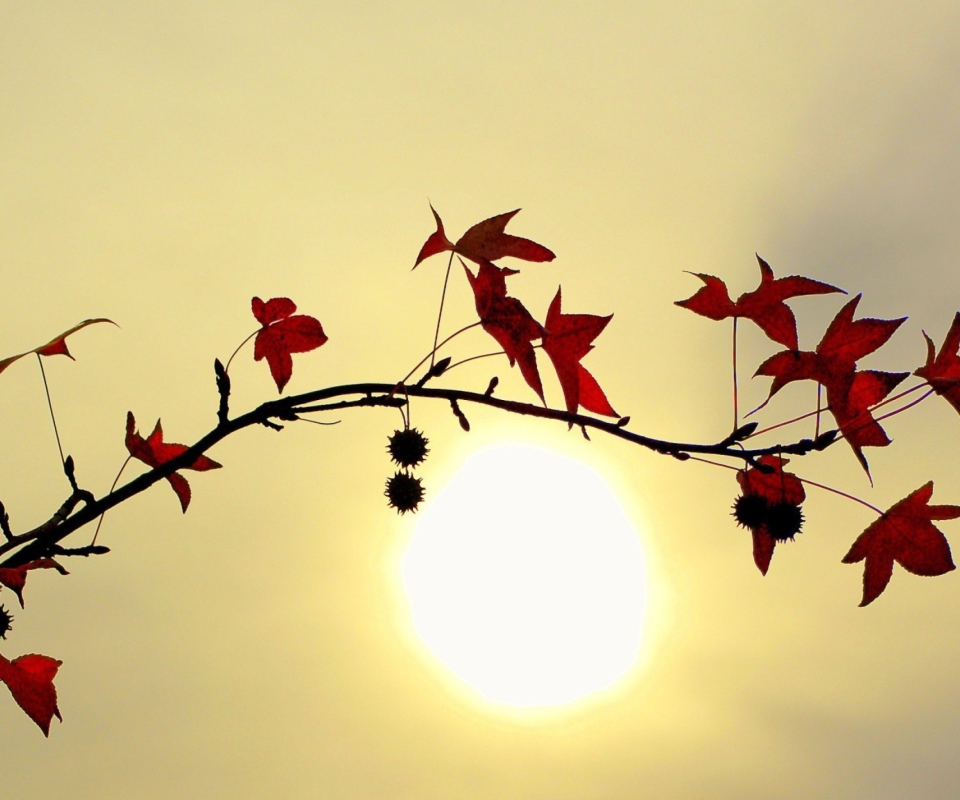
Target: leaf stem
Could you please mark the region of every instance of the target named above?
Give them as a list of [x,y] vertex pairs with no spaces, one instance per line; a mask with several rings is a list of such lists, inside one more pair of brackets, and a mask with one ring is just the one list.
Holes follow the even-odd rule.
[[738,399],[737,354],[737,337],[738,317],[734,315],[733,320],[732,351],[733,399],[734,422],[732,430],[737,430],[739,426]]
[[[398,385],[405,384],[409,379],[428,359],[433,357],[440,349],[454,338],[468,330],[481,325],[480,321],[476,322],[463,327],[446,337],[443,341],[438,344],[435,343],[434,349],[420,360],[398,383]],[[451,369],[448,366],[447,370]]]
[[[883,511],[862,499],[842,491],[811,480],[795,476],[804,484],[811,486],[836,494],[865,506],[882,516]],[[739,472],[742,468],[700,457],[691,455],[688,460],[699,462]]]
[[[820,407],[820,394],[819,389],[821,385],[818,382],[818,409],[756,431],[745,437],[744,441],[768,432],[803,420],[813,416],[818,416],[818,423],[814,439],[819,435],[819,416],[822,412],[830,410],[829,406]],[[925,381],[869,407],[870,412],[900,399],[928,385]],[[890,414],[875,419],[879,420],[908,408],[921,401],[917,400]],[[925,399],[933,391],[932,389],[920,399]]]
[[430,358],[431,358],[431,368],[433,367],[436,353],[438,346],[439,333],[447,288],[452,265],[452,261],[454,256],[454,251],[451,250],[445,275],[435,332],[435,336]]
[[[900,413],[918,404],[934,393],[934,389],[931,388],[924,394],[906,405],[875,418],[878,422]],[[884,404],[880,403],[877,407]]]
[[[133,456],[128,455],[117,474],[107,495],[112,494],[125,468]],[[102,525],[106,510],[106,508],[103,513],[101,513],[93,538],[90,545],[91,547],[96,544],[97,538]]]
[[811,480],[797,476],[801,483],[821,489],[838,495],[845,498],[856,502],[872,510],[882,516],[884,512],[880,509],[866,501],[845,492]]
[[42,378],[49,410],[62,466],[65,462],[65,459],[58,430],[58,428],[54,412],[50,393],[41,356],[38,352],[36,354]]
[[224,369],[224,373],[227,374],[231,365],[232,361],[242,347],[262,329],[257,329],[249,335],[238,345],[226,363]]
[[817,405],[815,415],[816,415],[815,428],[815,433],[814,438],[819,438],[821,416],[822,400],[822,385],[817,381]]

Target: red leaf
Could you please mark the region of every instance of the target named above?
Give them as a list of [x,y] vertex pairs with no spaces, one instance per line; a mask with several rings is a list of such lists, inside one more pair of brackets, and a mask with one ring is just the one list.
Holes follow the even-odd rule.
[[[773,468],[773,472],[766,473],[752,466],[737,472],[737,480],[744,496],[759,496],[771,504],[788,503],[799,506],[805,499],[805,491],[801,482],[794,474],[784,472],[782,467],[790,461],[779,456],[765,455],[758,460],[761,464]],[[752,527],[753,551],[755,563],[763,575],[767,573],[777,541],[766,531],[766,524],[763,523],[757,527]]]
[[265,303],[258,296],[252,299],[252,313],[263,327],[257,334],[254,350],[255,361],[266,359],[280,393],[292,375],[292,353],[309,352],[321,346],[328,340],[319,321],[313,317],[305,315],[292,316],[296,310],[296,305],[288,298],[273,298]]
[[932,524],[932,520],[946,520],[960,517],[960,506],[946,505],[928,505],[934,489],[932,480],[891,507],[859,536],[843,559],[843,563],[865,562],[861,607],[869,604],[884,591],[892,575],[894,560],[912,574],[924,576],[940,575],[955,569],[949,545],[941,531]]
[[816,351],[830,368],[831,373],[837,371],[845,371],[860,359],[873,352],[886,343],[907,318],[884,320],[865,318],[853,321],[853,317],[862,295],[858,294],[847,303],[838,313],[826,331]]
[[424,259],[441,252],[454,250],[454,244],[446,237],[442,221],[431,203],[430,208],[436,221],[437,227],[437,231],[428,238],[422,247],[415,261],[414,270]]
[[776,280],[769,264],[757,255],[761,273],[761,282],[756,290],[741,295],[735,303],[730,300],[727,288],[723,281],[713,276],[695,273],[706,285],[691,297],[675,304],[711,319],[720,320],[731,317],[741,317],[753,320],[769,338],[793,350],[798,348],[796,320],[793,313],[784,301],[793,297],[838,292],[843,290],[815,280],[799,276],[790,276]]
[[67,337],[83,328],[96,323],[107,322],[116,325],[113,321],[105,318],[97,318],[83,321],[56,337],[46,344],[20,354],[0,360],[0,373],[16,361],[23,357],[34,353],[44,356],[65,355],[72,359],[73,357],[69,352],[66,342]]
[[790,382],[807,379],[817,381],[826,388],[828,405],[859,461],[869,476],[868,464],[862,452],[864,446],[883,446],[891,442],[869,411],[869,406],[882,401],[908,374],[870,371],[857,372],[856,361],[883,345],[907,318],[884,320],[867,318],[854,321],[853,317],[861,295],[857,295],[840,310],[826,331],[815,352],[788,350],[776,354],[760,365],[755,374],[774,377],[767,400]]
[[21,608],[25,607],[22,594],[26,579],[26,573],[30,570],[44,568],[50,568],[55,569],[64,575],[70,574],[65,568],[51,558],[40,558],[20,566],[11,568],[0,568],[0,583],[13,591],[17,595]]
[[766,575],[770,565],[777,541],[769,534],[764,526],[751,529],[753,544],[753,555],[755,563],[762,575]]
[[960,357],[957,352],[960,347],[960,311],[955,316],[938,355],[935,356],[935,347],[931,339],[923,332],[928,351],[926,364],[913,373],[925,379],[934,391],[945,398],[960,413]]
[[869,474],[869,468],[862,451],[863,446],[887,446],[891,441],[881,426],[873,417],[869,409],[887,397],[896,386],[907,377],[908,373],[891,373],[875,371],[859,371],[854,373],[849,391],[844,395],[827,387],[827,399],[830,410],[836,420],[841,432],[851,446],[864,469]]
[[552,261],[556,255],[547,248],[533,241],[505,233],[506,224],[518,213],[519,209],[486,219],[468,229],[455,244],[447,238],[440,217],[430,205],[437,224],[437,230],[426,241],[419,252],[414,268],[425,259],[440,252],[452,251],[481,265],[485,261],[494,261],[504,257],[512,257],[533,262]]
[[52,681],[63,662],[43,655],[30,654],[22,656],[11,661],[0,655],[0,680],[6,684],[17,703],[40,728],[45,736],[49,736],[49,727],[54,715],[62,721],[57,704],[57,693]]
[[592,342],[604,329],[611,319],[612,315],[604,317],[585,314],[561,314],[561,289],[557,293],[548,310],[543,341],[543,350],[547,353],[554,365],[562,388],[567,410],[575,414],[579,406],[595,413],[611,416],[619,416],[611,407],[604,393],[595,379],[579,362],[593,347]]
[[543,401],[544,395],[536,361],[536,355],[531,342],[544,336],[544,331],[518,299],[506,295],[505,276],[516,271],[497,267],[488,261],[482,261],[475,277],[461,260],[475,296],[475,304],[482,326],[500,345],[507,355],[511,366],[517,363],[525,380]]
[[[163,442],[163,432],[159,418],[153,431],[145,441],[137,432],[135,418],[131,411],[127,414],[125,444],[131,456],[142,461],[153,469],[180,455],[189,449],[187,445]],[[187,510],[191,497],[191,492],[188,482],[177,471],[166,477],[180,500],[183,512]],[[191,465],[182,468],[198,471],[205,471],[222,467],[222,465],[204,455],[199,455]]]

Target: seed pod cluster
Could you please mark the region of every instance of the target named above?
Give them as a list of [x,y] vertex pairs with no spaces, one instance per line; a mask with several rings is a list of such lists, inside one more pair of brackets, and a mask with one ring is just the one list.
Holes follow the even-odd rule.
[[406,427],[402,430],[397,430],[389,437],[387,449],[392,459],[400,468],[386,483],[385,495],[388,499],[388,505],[403,515],[408,511],[415,512],[424,496],[424,490],[421,479],[413,476],[410,471],[423,462],[429,450],[427,446],[429,440],[418,429]]
[[761,495],[746,494],[738,497],[734,505],[733,515],[741,526],[754,530],[763,526],[771,537],[778,541],[793,540],[795,535],[801,532],[804,517],[799,505],[789,502],[771,503]]

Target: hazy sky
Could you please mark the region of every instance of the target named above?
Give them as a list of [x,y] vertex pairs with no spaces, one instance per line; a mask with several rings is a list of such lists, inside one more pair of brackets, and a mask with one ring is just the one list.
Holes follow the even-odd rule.
[[[34,347],[86,317],[109,316],[122,327],[93,326],[70,340],[76,358],[46,360],[62,438],[84,486],[103,494],[123,461],[126,411],[148,430],[160,416],[169,440],[189,443],[215,424],[214,357],[224,359],[255,326],[249,298],[287,295],[322,322],[330,340],[319,352],[296,357],[290,392],[358,380],[396,381],[429,349],[442,278],[441,258],[409,271],[437,208],[454,236],[481,218],[522,206],[510,228],[555,250],[556,262],[526,266],[510,287],[541,318],[560,283],[566,311],[616,315],[586,363],[638,432],[714,442],[729,430],[729,328],[673,306],[700,284],[683,270],[722,275],[735,294],[755,287],[757,251],[782,275],[800,273],[864,294],[863,315],[911,318],[868,367],[911,371],[923,361],[922,328],[939,342],[960,304],[960,10],[955,3],[644,3],[0,2],[0,357]],[[610,482],[639,530],[651,574],[650,636],[641,663],[616,690],[559,716],[518,718],[472,699],[445,677],[414,638],[399,583],[399,559],[417,521],[388,510],[381,492],[391,468],[383,447],[400,418],[392,409],[345,414],[339,426],[244,431],[210,453],[225,469],[190,476],[195,498],[186,517],[166,484],[108,514],[101,536],[111,555],[70,563],[71,576],[33,573],[3,655],[42,652],[65,661],[57,680],[63,717],[46,740],[12,702],[0,696],[3,791],[21,798],[571,798],[940,798],[958,793],[960,588],[956,575],[924,580],[897,570],[885,595],[859,610],[861,568],[839,562],[871,517],[867,509],[811,489],[804,534],[779,550],[765,579],[752,563],[749,535],[733,524],[734,473],[662,458],[616,441],[476,410],[466,435],[444,405],[415,404],[415,422],[429,433],[432,452],[421,473],[434,493],[478,447],[511,440],[539,443],[588,462]],[[844,445],[795,466],[800,473],[888,506],[933,478],[936,502],[960,504],[959,417],[943,401],[890,421],[891,449],[870,451],[874,490]],[[44,521],[66,495],[36,364],[25,359],[0,377],[0,496],[17,531]],[[277,396],[266,369],[244,350],[232,372],[237,410]],[[498,373],[501,396],[534,399],[505,361],[465,367],[453,382],[480,391]],[[798,299],[801,347],[813,348],[841,299]],[[740,350],[744,374],[776,349],[745,324]],[[453,275],[449,324],[473,321],[468,285]],[[787,392],[769,420],[810,407],[809,387]],[[764,399],[765,379],[744,386],[745,407]],[[484,352],[491,344],[477,331],[463,351]]]

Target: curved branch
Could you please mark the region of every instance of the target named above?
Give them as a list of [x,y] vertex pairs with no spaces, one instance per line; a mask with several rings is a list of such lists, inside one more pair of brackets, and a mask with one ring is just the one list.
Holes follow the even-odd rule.
[[[189,467],[201,455],[228,436],[252,425],[261,424],[278,430],[283,428],[273,420],[295,421],[298,414],[315,411],[361,407],[394,407],[402,403],[395,395],[399,386],[388,383],[357,383],[330,387],[263,403],[256,408],[234,419],[219,414],[219,424],[180,455],[143,474],[99,499],[84,497],[85,506],[70,516],[61,517],[60,513],[47,523],[0,545],[0,555],[21,548],[0,563],[1,567],[16,567],[49,554],[52,548],[67,536],[94,520],[106,511],[140,493],[177,470]],[[685,460],[694,454],[727,457],[751,464],[763,455],[776,454],[803,455],[815,450],[823,450],[835,441],[836,432],[830,432],[815,440],[805,439],[789,444],[758,448],[745,448],[740,444],[737,432],[714,444],[683,443],[655,438],[625,430],[625,419],[612,422],[594,417],[463,390],[412,385],[402,387],[406,396],[482,405],[521,415],[554,420],[586,429],[591,428],[662,454]],[[358,399],[330,403],[325,401],[361,394]]]

